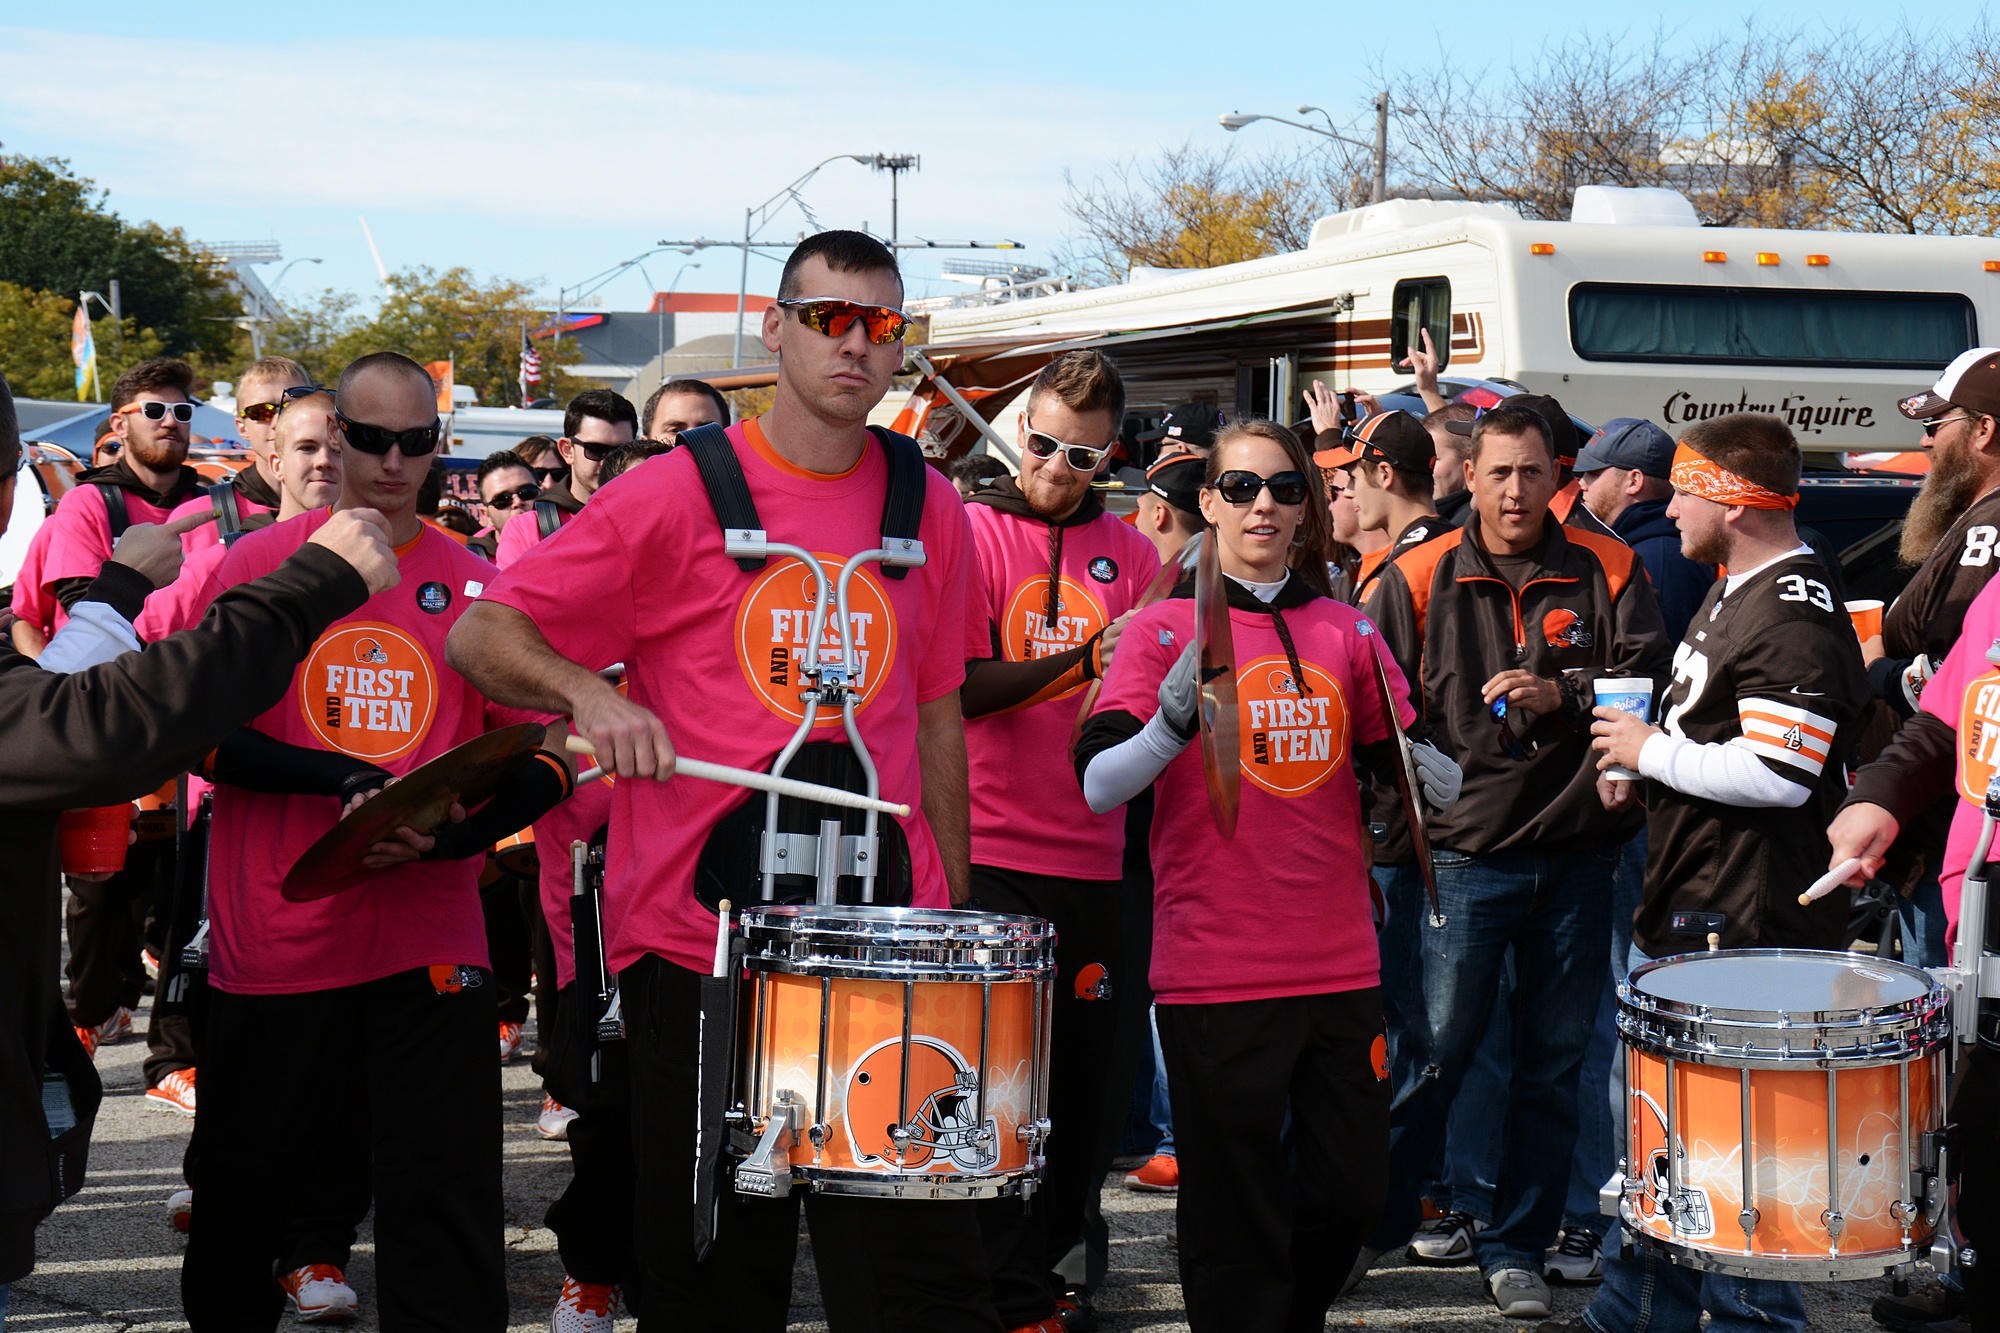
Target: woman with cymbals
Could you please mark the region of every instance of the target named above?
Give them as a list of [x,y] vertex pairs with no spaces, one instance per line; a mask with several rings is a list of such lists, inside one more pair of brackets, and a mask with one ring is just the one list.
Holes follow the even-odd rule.
[[[1178,1215],[1181,1279],[1194,1331],[1318,1328],[1372,1225],[1387,1187],[1390,1091],[1363,817],[1353,757],[1391,780],[1404,761],[1388,715],[1417,742],[1411,751],[1423,798],[1440,809],[1457,797],[1458,766],[1424,740],[1402,676],[1363,614],[1331,599],[1326,572],[1333,529],[1307,448],[1284,426],[1254,420],[1230,426],[1219,435],[1199,501],[1219,562],[1234,654],[1241,798],[1233,837],[1224,836],[1208,811],[1210,783],[1196,738],[1204,710],[1229,701],[1196,645],[1197,605],[1189,585],[1135,616],[1076,749],[1076,763],[1089,805],[1103,812],[1154,786],[1155,927],[1152,973],[1181,1169]],[[1386,664],[1387,709],[1376,661]]]

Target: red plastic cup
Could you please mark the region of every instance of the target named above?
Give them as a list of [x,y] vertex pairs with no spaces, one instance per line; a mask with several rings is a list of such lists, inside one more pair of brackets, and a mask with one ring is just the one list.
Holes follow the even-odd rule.
[[68,874],[107,874],[122,870],[126,863],[127,835],[132,819],[132,807],[129,802],[114,805],[66,811],[59,816],[59,833],[62,868]]

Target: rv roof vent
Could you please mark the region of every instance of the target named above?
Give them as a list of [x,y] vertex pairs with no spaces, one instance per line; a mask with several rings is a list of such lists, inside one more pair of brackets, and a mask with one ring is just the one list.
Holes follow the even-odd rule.
[[1579,186],[1574,193],[1571,221],[1575,223],[1644,226],[1698,227],[1700,223],[1692,203],[1677,190],[1655,187],[1630,188],[1600,185]]
[[1360,232],[1407,228],[1469,216],[1491,216],[1518,222],[1521,216],[1513,209],[1502,204],[1457,200],[1392,199],[1384,202],[1323,217],[1315,223],[1309,239],[1309,248],[1315,248]]

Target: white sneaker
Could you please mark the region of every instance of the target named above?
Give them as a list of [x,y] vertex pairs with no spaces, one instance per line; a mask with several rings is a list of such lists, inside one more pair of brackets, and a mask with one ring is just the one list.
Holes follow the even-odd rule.
[[1450,1211],[1423,1224],[1407,1248],[1406,1259],[1411,1263],[1430,1266],[1460,1266],[1470,1264],[1474,1258],[1474,1234],[1487,1228],[1488,1224],[1463,1211]]
[[348,1322],[356,1316],[359,1296],[346,1281],[340,1268],[329,1264],[313,1264],[294,1270],[278,1279],[291,1302],[296,1318],[301,1322]]
[[580,1283],[566,1275],[562,1291],[554,1308],[550,1324],[551,1333],[612,1333],[621,1298],[621,1290],[618,1286]]
[[114,1013],[95,1028],[97,1044],[101,1046],[115,1043],[131,1033],[132,1027],[133,1012],[131,1008],[120,1006]]
[[193,1190],[184,1188],[171,1193],[167,1202],[169,1224],[176,1233],[182,1236],[187,1234],[191,1225],[193,1198]]
[[1545,1318],[1550,1314],[1550,1288],[1540,1275],[1525,1269],[1509,1268],[1497,1270],[1487,1278],[1486,1283],[1500,1315],[1518,1318]]
[[569,1124],[580,1116],[578,1112],[562,1105],[545,1093],[543,1106],[537,1121],[538,1132],[545,1140],[567,1141]]
[[1545,1261],[1544,1273],[1548,1281],[1573,1284],[1595,1284],[1603,1280],[1602,1237],[1584,1227],[1565,1227],[1559,1236],[1557,1245],[1550,1251]]

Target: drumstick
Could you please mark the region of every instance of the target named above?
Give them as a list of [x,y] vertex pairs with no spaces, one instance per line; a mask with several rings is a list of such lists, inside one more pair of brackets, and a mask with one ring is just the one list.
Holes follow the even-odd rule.
[[[880,800],[847,790],[679,756],[674,760],[677,774],[709,781],[750,788],[839,807],[875,811],[906,818],[912,813],[909,805]],[[586,738],[571,733],[564,741],[569,752],[595,756],[595,746]]]
[[1862,858],[1852,857],[1839,863],[1812,884],[1798,899],[1800,906],[1806,906],[1831,892],[1863,865]]
[[718,931],[715,958],[711,976],[717,978],[727,976],[729,947],[729,929],[731,902],[725,899],[720,901],[718,908]]

